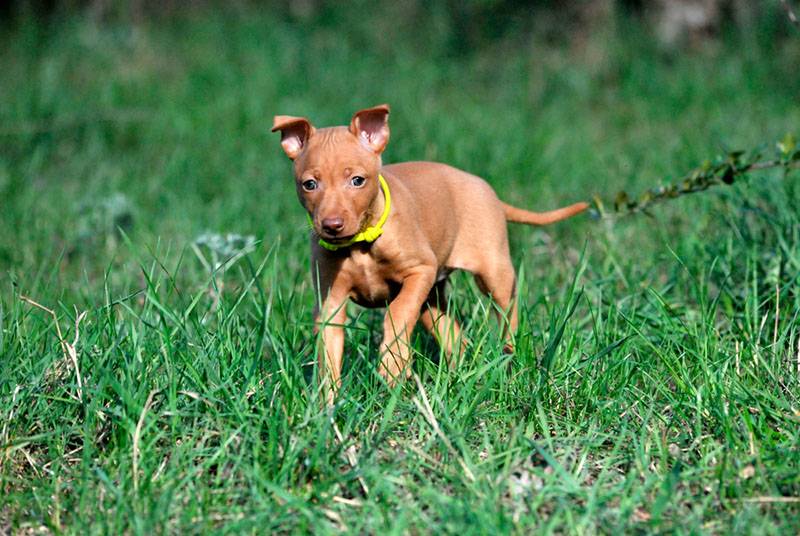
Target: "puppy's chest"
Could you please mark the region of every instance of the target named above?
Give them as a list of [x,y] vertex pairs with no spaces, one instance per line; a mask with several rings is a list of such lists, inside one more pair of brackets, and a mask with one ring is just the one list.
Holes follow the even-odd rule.
[[396,296],[401,287],[401,282],[394,273],[389,262],[375,259],[369,255],[358,252],[354,252],[343,264],[342,270],[346,271],[352,283],[350,295],[351,299],[360,305],[367,307],[383,307]]

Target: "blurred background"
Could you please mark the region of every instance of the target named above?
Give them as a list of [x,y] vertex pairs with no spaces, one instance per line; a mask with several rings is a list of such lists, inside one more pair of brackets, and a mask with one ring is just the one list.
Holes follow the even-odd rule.
[[583,35],[596,26],[613,23],[620,14],[643,18],[654,29],[662,42],[669,45],[691,43],[696,44],[733,26],[752,32],[767,19],[790,15],[792,4],[784,0],[750,2],[746,0],[578,0],[571,2],[552,1],[482,0],[423,2],[333,2],[322,0],[258,1],[235,0],[230,2],[217,2],[197,0],[6,0],[0,8],[5,20],[35,19],[39,21],[80,14],[100,23],[125,22],[132,24],[167,20],[186,15],[210,16],[219,11],[242,15],[255,10],[268,10],[287,19],[308,22],[333,22],[346,11],[354,9],[351,18],[369,19],[383,14],[392,18],[384,26],[419,29],[418,24],[435,19],[437,27],[455,51],[468,51],[509,33],[522,32],[528,35],[535,32],[565,38]]
[[643,21],[652,29],[662,43],[671,46],[699,43],[734,28],[750,32],[768,25],[780,25],[779,18],[797,19],[790,0],[767,0],[752,2],[745,0],[579,0],[568,2],[549,0],[470,0],[459,2],[449,0],[393,2],[336,2],[317,0],[247,1],[218,2],[198,0],[7,0],[0,4],[1,13],[6,24],[25,20],[48,21],[76,15],[84,16],[96,23],[116,23],[139,24],[159,22],[186,16],[242,15],[268,11],[286,21],[329,24],[345,20],[378,25],[381,30],[392,28],[418,32],[431,23],[453,52],[467,52],[509,34],[540,35],[551,41],[585,36],[598,26],[613,24],[622,16],[634,17]]
[[[609,0],[520,2],[510,0],[333,2],[318,0],[260,2],[41,0],[3,2],[0,14],[0,267],[23,279],[55,263],[66,287],[86,288],[78,280],[103,277],[109,266],[122,264],[119,247],[124,235],[149,247],[180,251],[204,237],[253,237],[270,247],[279,242],[288,248],[287,267],[304,278],[306,237],[287,162],[269,128],[274,114],[304,115],[320,126],[347,123],[354,110],[384,102],[391,104],[392,139],[384,161],[423,159],[443,161],[485,177],[508,201],[539,210],[599,195],[607,198],[623,187],[635,192],[673,178],[721,151],[770,144],[798,125],[800,39],[789,14],[793,2],[729,0]],[[548,250],[552,237],[580,245],[598,225],[584,219],[539,234],[515,230],[512,237],[521,247]],[[688,225],[703,233],[692,212],[707,202],[688,200],[663,213],[663,233],[685,233]],[[641,234],[641,222],[617,230],[619,239]],[[635,251],[652,255],[647,244]],[[719,218],[704,208],[710,223]]]
[[707,159],[737,149],[761,151],[761,159],[775,158],[777,139],[795,147],[800,123],[800,30],[789,14],[800,0],[374,1],[41,1],[0,2],[0,533],[60,533],[335,532],[371,533],[506,533],[531,527],[562,533],[797,533],[800,489],[798,439],[800,311],[800,181],[796,170],[766,169],[728,185],[677,198],[631,218],[596,220],[584,215],[544,228],[509,226],[519,282],[520,326],[514,359],[505,356],[489,305],[466,274],[453,274],[453,305],[470,342],[465,361],[452,375],[436,365],[436,343],[421,332],[414,345],[426,414],[414,386],[390,400],[375,379],[383,311],[350,308],[342,404],[332,413],[318,411],[310,382],[315,344],[307,227],[288,162],[271,127],[274,114],[304,115],[318,126],[347,124],[355,110],[381,103],[391,104],[391,138],[383,161],[436,160],[482,175],[506,202],[539,211],[599,196],[611,203],[619,189],[636,194],[680,178]]

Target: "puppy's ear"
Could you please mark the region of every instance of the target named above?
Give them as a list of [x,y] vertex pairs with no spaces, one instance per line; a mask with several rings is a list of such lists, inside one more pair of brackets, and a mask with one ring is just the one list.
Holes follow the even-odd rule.
[[285,152],[290,159],[295,160],[306,146],[309,138],[313,135],[315,129],[307,119],[299,117],[285,116],[275,116],[271,132],[281,131],[281,144]]
[[388,124],[389,106],[384,104],[359,111],[354,114],[349,128],[350,132],[354,135],[369,149],[377,154],[381,154],[389,141],[390,133]]

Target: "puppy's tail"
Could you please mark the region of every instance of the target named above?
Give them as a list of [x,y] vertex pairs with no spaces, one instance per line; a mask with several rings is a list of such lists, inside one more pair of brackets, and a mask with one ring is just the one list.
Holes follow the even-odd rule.
[[506,221],[531,225],[545,225],[557,222],[568,218],[578,214],[589,208],[589,204],[585,202],[576,203],[569,206],[545,212],[533,212],[518,208],[501,202],[505,211]]

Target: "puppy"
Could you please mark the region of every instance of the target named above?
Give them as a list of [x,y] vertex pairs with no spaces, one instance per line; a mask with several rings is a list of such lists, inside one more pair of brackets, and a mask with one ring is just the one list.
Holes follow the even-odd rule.
[[315,321],[322,334],[318,355],[320,374],[330,404],[340,383],[347,304],[348,299],[366,307],[386,307],[379,370],[391,386],[399,377],[410,374],[410,334],[419,319],[444,348],[452,367],[455,341],[460,340],[458,323],[446,314],[446,285],[449,274],[458,269],[473,273],[479,288],[497,304],[507,352],[511,350],[518,319],[515,299],[515,275],[509,252],[507,222],[542,225],[562,220],[586,210],[587,202],[543,213],[532,212],[503,203],[488,184],[481,178],[441,163],[409,162],[383,166],[381,156],[390,138],[387,104],[355,112],[349,126],[316,129],[305,117],[275,116],[272,131],[280,131],[282,148],[293,163],[297,194],[313,228],[311,243],[311,268],[319,303],[315,311]]

